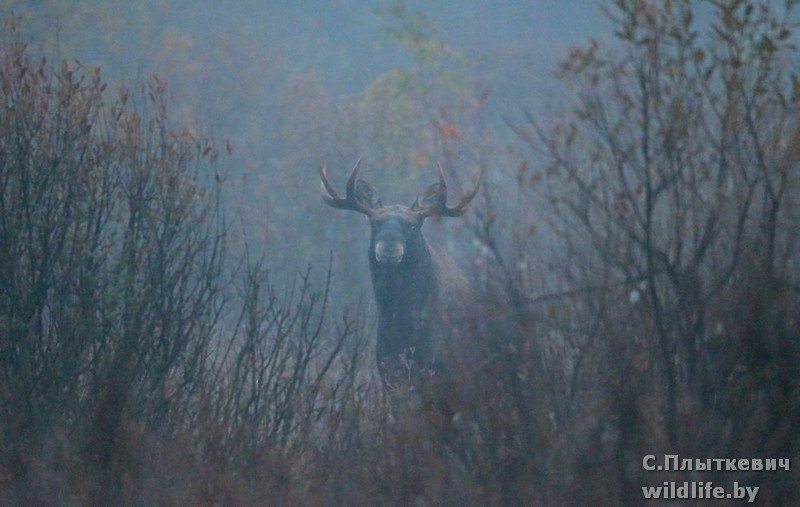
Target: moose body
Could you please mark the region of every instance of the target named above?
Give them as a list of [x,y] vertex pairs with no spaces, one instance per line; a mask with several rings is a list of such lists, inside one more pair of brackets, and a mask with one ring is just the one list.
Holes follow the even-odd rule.
[[471,192],[463,195],[458,205],[450,208],[446,204],[446,186],[442,169],[438,166],[439,181],[426,189],[421,204],[418,199],[412,206],[391,205],[383,206],[370,184],[356,177],[359,166],[358,162],[351,172],[347,185],[345,198],[339,198],[329,182],[325,168],[321,168],[322,189],[325,202],[338,209],[349,209],[366,214],[370,220],[371,238],[368,256],[374,292],[378,310],[378,328],[376,350],[378,369],[384,384],[392,386],[441,369],[441,343],[448,314],[465,301],[469,292],[466,280],[449,256],[428,244],[421,232],[424,219],[431,216],[460,216],[477,193],[481,179]]

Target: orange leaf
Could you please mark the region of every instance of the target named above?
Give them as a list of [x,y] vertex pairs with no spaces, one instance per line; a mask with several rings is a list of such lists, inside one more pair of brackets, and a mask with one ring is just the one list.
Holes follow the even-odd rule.
[[457,138],[461,135],[456,129],[454,125],[450,122],[445,122],[447,123],[442,124],[439,128],[440,133],[446,137],[453,138]]

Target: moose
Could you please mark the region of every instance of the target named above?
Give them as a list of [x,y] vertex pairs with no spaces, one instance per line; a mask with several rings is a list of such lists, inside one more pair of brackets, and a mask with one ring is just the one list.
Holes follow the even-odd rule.
[[442,337],[446,333],[448,312],[456,311],[468,302],[470,290],[467,281],[452,259],[445,252],[430,245],[423,236],[421,230],[424,220],[429,217],[457,217],[463,215],[480,188],[483,177],[482,171],[474,188],[463,193],[457,205],[451,207],[447,205],[447,188],[442,167],[438,162],[438,181],[426,189],[420,201],[418,197],[411,206],[382,204],[375,189],[367,182],[357,177],[360,163],[360,158],[350,172],[343,199],[339,196],[330,183],[325,165],[320,167],[321,189],[324,202],[337,209],[356,211],[367,216],[371,227],[371,238],[368,255],[372,281],[378,312],[376,355],[379,374],[385,386],[390,388],[442,370]]

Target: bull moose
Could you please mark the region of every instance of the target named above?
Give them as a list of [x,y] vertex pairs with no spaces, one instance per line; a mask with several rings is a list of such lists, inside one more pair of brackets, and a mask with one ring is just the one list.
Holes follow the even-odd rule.
[[378,325],[376,351],[378,370],[385,386],[393,386],[400,382],[416,379],[421,375],[435,372],[441,368],[441,339],[445,331],[447,315],[464,304],[469,297],[469,287],[466,279],[450,256],[427,242],[421,231],[424,220],[429,217],[457,217],[463,215],[480,188],[483,177],[481,173],[473,189],[462,194],[458,204],[451,207],[447,205],[447,188],[442,167],[438,164],[438,181],[430,186],[411,206],[382,204],[374,188],[367,182],[357,177],[360,160],[352,168],[346,184],[345,196],[341,199],[331,184],[325,166],[320,167],[322,199],[333,208],[356,211],[367,216],[371,227],[371,238],[368,255],[373,287],[378,310]]

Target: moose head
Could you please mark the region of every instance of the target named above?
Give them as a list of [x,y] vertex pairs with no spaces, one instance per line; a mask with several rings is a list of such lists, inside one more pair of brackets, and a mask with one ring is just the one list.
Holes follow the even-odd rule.
[[322,197],[327,204],[335,208],[356,211],[366,215],[369,219],[372,231],[372,239],[369,256],[381,264],[391,265],[403,263],[407,248],[422,245],[421,228],[425,219],[429,217],[458,217],[464,214],[469,204],[478,192],[482,177],[470,192],[463,194],[458,204],[452,207],[447,206],[447,188],[441,164],[437,163],[438,181],[427,188],[423,194],[421,204],[419,198],[410,206],[398,205],[383,206],[375,189],[366,181],[357,177],[360,164],[360,158],[351,171],[346,186],[344,198],[340,198],[329,181],[325,166],[320,167]]

